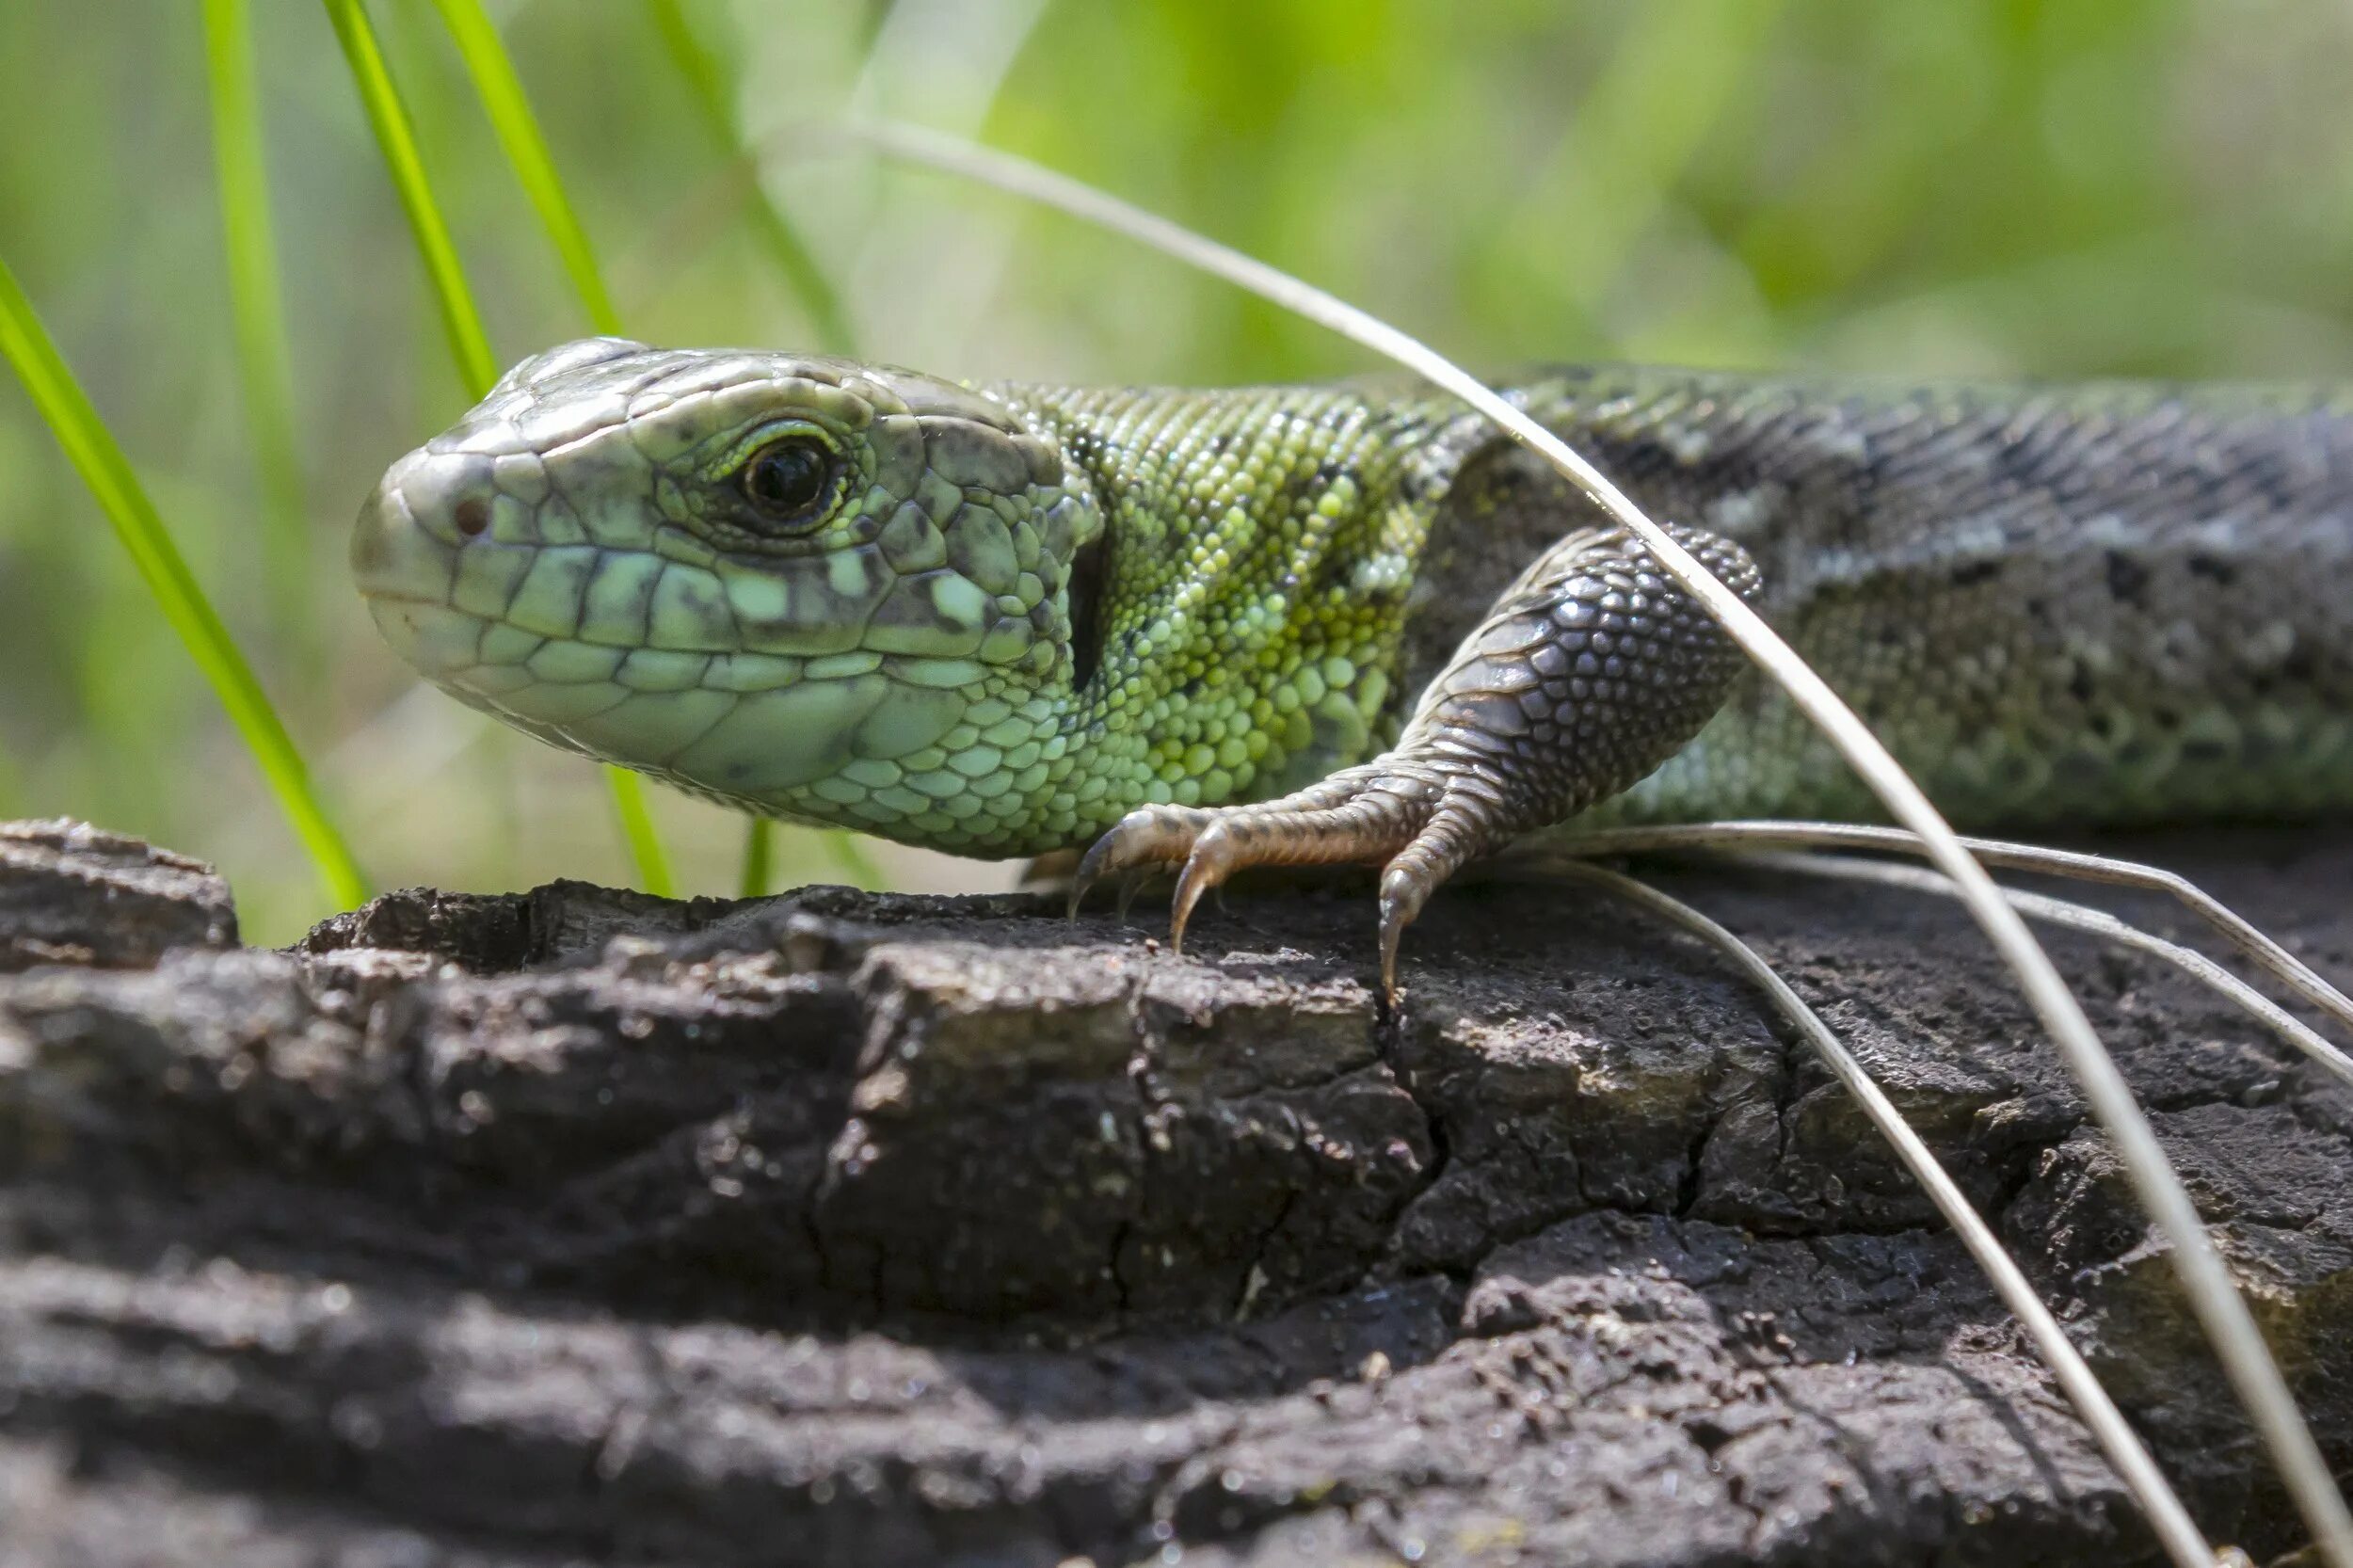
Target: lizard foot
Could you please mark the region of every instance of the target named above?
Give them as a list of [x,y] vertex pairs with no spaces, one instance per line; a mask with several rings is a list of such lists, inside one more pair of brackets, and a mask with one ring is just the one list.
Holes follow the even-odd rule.
[[1084,857],[1074,879],[1071,908],[1102,875],[1123,872],[1123,905],[1134,877],[1159,869],[1180,868],[1172,911],[1172,945],[1179,950],[1189,920],[1201,897],[1238,872],[1255,867],[1348,864],[1385,867],[1380,894],[1382,973],[1385,991],[1394,996],[1397,955],[1401,936],[1431,895],[1463,862],[1488,846],[1493,795],[1442,771],[1391,757],[1341,773],[1278,800],[1214,809],[1157,805],[1134,810],[1102,836]]
[[[1465,863],[1522,833],[1561,821],[1641,778],[1696,733],[1724,699],[1742,665],[1737,650],[1701,608],[1674,586],[1639,543],[1613,528],[1575,531],[1536,560],[1497,601],[1426,689],[1390,752],[1273,802],[1215,808],[1152,806],[1132,811],[1099,839],[1079,866],[1071,907],[1098,875],[1180,867],[1171,933],[1177,945],[1199,897],[1241,869],[1270,865],[1359,864],[1382,866],[1379,933],[1384,993],[1394,999],[1400,941],[1433,892]],[[1754,564],[1736,544],[1696,530],[1673,529],[1735,590],[1753,595],[1759,584]]]

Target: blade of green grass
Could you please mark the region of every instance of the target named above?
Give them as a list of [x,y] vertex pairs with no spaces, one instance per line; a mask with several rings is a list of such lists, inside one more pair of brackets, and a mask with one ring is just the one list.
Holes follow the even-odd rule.
[[455,247],[432,192],[406,108],[401,102],[360,0],[323,0],[344,52],[378,147],[410,226],[414,241],[431,282],[454,359],[470,397],[482,398],[495,382],[497,368],[480,316],[471,296]]
[[640,888],[655,897],[676,897],[677,888],[666,852],[654,823],[640,776],[622,768],[607,764],[602,769],[620,830],[637,872]]
[[842,303],[796,229],[766,191],[756,161],[742,142],[727,87],[717,65],[695,35],[678,0],[646,0],[647,9],[718,152],[745,168],[753,195],[752,216],[762,242],[810,318],[823,350],[835,353],[853,353],[851,333]]
[[311,655],[316,622],[312,567],[312,541],[305,512],[303,475],[295,428],[288,342],[281,302],[253,64],[248,0],[205,0],[203,11],[216,180],[230,287],[235,353],[250,440],[272,542],[268,554],[274,617],[298,669],[319,670],[321,663]]
[[[434,289],[454,358],[471,397],[486,396],[496,379],[496,363],[455,248],[431,190],[407,111],[399,98],[361,0],[323,0],[341,43],[378,146],[410,224],[416,246]],[[658,896],[673,896],[675,885],[666,855],[653,827],[641,779],[636,775],[608,765],[605,776],[641,888]]]
[[769,819],[755,816],[748,819],[739,886],[739,896],[745,898],[765,897],[772,881],[774,825]]
[[312,788],[304,760],[251,669],[187,566],[127,460],[51,340],[5,262],[0,262],[0,355],[7,357],[59,444],[98,502],[165,616],[216,694],[308,853],[329,897],[348,908],[368,897],[367,882]]
[[508,53],[478,0],[436,0],[437,8],[465,64],[504,152],[539,217],[589,320],[600,333],[620,335],[620,323],[602,279],[591,243],[574,213]]

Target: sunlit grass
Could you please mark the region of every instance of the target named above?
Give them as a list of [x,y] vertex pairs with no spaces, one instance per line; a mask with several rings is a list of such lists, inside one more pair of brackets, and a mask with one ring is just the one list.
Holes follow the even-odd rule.
[[343,908],[366,899],[368,886],[353,856],[313,790],[304,760],[251,669],[184,559],[124,455],[66,364],[5,262],[0,262],[0,353],[9,361],[54,436],[98,502],[169,624],[215,691],[309,855],[327,892]]
[[266,557],[274,618],[288,666],[316,673],[323,667],[315,657],[317,610],[313,600],[311,538],[305,511],[303,472],[294,418],[289,353],[265,170],[263,126],[255,83],[248,0],[204,0],[203,15],[216,180],[224,237],[235,353],[242,399],[271,543]]
[[766,819],[754,816],[748,823],[741,866],[738,893],[742,897],[750,898],[766,896],[773,879],[774,841],[773,824]]
[[515,69],[496,29],[476,0],[436,0],[437,8],[465,64],[502,148],[559,256],[568,281],[589,321],[600,333],[620,335],[622,328],[589,239],[575,214]]
[[409,119],[392,79],[379,44],[360,0],[324,0],[380,152],[408,219],[419,256],[428,275],[452,355],[470,396],[478,399],[487,393],[497,378],[497,364],[447,227],[426,174]]
[[841,300],[796,229],[760,184],[758,167],[743,147],[725,82],[715,62],[696,36],[678,0],[646,0],[647,9],[690,94],[714,150],[742,166],[752,191],[751,214],[760,241],[810,318],[820,347],[833,353],[854,353],[853,336]]
[[[422,159],[410,123],[360,0],[324,0],[389,173],[397,191],[433,289],[460,376],[472,398],[485,397],[497,378],[496,361]],[[638,776],[608,765],[603,771],[614,806],[641,888],[659,896],[673,896],[676,884]],[[501,122],[493,110],[503,142],[514,131],[536,150],[536,166],[593,280],[593,259],[562,195],[541,140],[494,33],[488,33],[489,48],[497,54],[509,113],[520,120]]]

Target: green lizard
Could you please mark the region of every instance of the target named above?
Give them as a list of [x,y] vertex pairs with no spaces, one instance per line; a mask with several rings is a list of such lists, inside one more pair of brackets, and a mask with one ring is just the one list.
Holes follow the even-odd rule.
[[[1179,865],[1178,928],[1199,891],[1248,865],[1349,861],[1381,866],[1384,952],[1457,867],[1519,835],[1566,821],[1876,816],[1847,767],[1623,530],[1478,415],[1414,381],[1201,391],[963,386],[900,369],[781,352],[670,351],[593,338],[524,360],[458,425],[394,464],[363,509],[351,552],[359,584],[396,650],[445,691],[532,734],[741,808],[990,857],[1094,845],[1081,873]],[[1570,369],[1512,384],[1508,395],[1586,453],[1769,618],[1862,713],[1958,824],[1982,826],[2310,812],[2353,806],[2353,405],[2319,389],[1914,387],[1657,370]]]

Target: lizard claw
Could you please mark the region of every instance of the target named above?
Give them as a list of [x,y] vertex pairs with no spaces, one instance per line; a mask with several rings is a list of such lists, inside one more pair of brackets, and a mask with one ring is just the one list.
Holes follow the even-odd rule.
[[1185,928],[1202,895],[1223,884],[1237,870],[1265,861],[1252,857],[1252,846],[1242,832],[1237,830],[1234,818],[1215,820],[1195,837],[1178,880],[1172,904],[1171,951],[1181,952]]
[[1380,938],[1383,991],[1393,1001],[1401,937],[1434,889],[1483,843],[1474,809],[1449,797],[1443,778],[1393,761],[1345,772],[1283,799],[1240,807],[1207,808],[1157,806],[1136,809],[1102,836],[1082,859],[1074,882],[1073,905],[1104,873],[1122,872],[1122,912],[1137,883],[1153,871],[1180,865],[1171,915],[1171,948],[1177,952],[1200,900],[1241,870],[1272,865],[1359,864],[1385,868],[1382,885]]
[[1067,911],[1074,919],[1085,895],[1107,873],[1121,872],[1122,878],[1118,910],[1123,919],[1139,883],[1153,871],[1181,864],[1191,852],[1196,837],[1217,813],[1210,810],[1170,806],[1151,806],[1132,810],[1098,838],[1082,857],[1074,874]]

